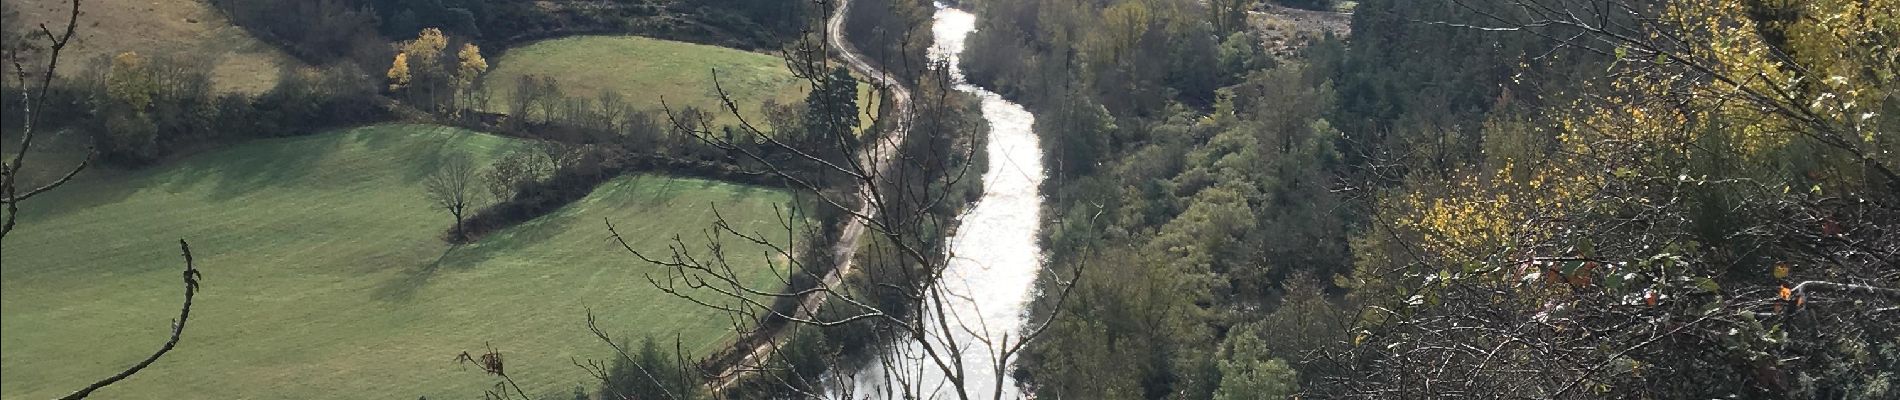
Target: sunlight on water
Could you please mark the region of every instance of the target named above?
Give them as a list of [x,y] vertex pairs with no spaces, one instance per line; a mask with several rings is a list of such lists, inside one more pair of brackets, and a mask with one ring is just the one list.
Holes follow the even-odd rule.
[[[948,61],[959,89],[981,98],[981,110],[991,129],[986,151],[989,158],[989,170],[984,173],[985,194],[964,219],[951,243],[952,257],[941,285],[951,294],[947,314],[951,323],[969,327],[971,332],[960,329],[950,337],[929,337],[939,351],[954,344],[962,349],[967,388],[973,397],[990,398],[997,386],[993,360],[1001,349],[992,349],[978,338],[1016,340],[1035,276],[1039,268],[1041,250],[1036,242],[1041,200],[1037,191],[1043,177],[1039,144],[1031,129],[1034,119],[1026,109],[982,88],[963,83],[962,71],[956,67],[967,36],[975,29],[975,16],[964,11],[939,5],[933,26],[936,43],[931,49],[933,59]],[[957,398],[934,363],[921,355],[921,347],[913,343],[909,349],[899,349],[892,357],[903,361],[892,369],[875,363],[859,373],[855,397],[878,399],[900,396],[884,388],[886,371],[898,371],[898,382],[921,382],[924,388],[942,387],[931,398]],[[1019,398],[1012,380],[1005,376],[1002,390],[1003,398]],[[929,308],[926,320],[934,321],[942,310]]]

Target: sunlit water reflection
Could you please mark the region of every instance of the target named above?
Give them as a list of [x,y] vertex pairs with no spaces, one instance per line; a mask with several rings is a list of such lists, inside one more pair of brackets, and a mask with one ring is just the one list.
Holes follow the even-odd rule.
[[[1016,340],[1042,253],[1036,241],[1041,200],[1037,190],[1044,177],[1038,141],[1031,130],[1034,118],[1026,109],[991,92],[964,82],[957,60],[964,49],[964,40],[975,29],[975,16],[964,11],[939,5],[932,24],[936,42],[930,56],[949,63],[958,89],[981,98],[981,111],[990,128],[986,151],[990,168],[983,174],[985,194],[963,220],[951,241],[952,257],[940,286],[950,294],[946,314],[935,308],[926,310],[926,321],[935,321],[937,315],[946,315],[952,324],[966,326],[947,337],[929,337],[939,352],[953,344],[963,349],[962,361],[966,387],[973,398],[991,398],[999,384],[993,368],[998,351],[985,344],[980,338]],[[898,360],[892,366],[876,360],[858,373],[853,398],[876,399],[903,397],[902,390],[886,387],[890,382],[924,388],[924,398],[958,398],[934,362],[923,356],[920,344],[909,343],[908,348],[893,349],[882,358]],[[1013,381],[1006,376],[1001,383],[1003,399],[1020,398]]]

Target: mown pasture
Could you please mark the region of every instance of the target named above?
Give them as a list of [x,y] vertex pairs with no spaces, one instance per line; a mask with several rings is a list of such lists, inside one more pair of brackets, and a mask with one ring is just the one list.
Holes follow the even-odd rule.
[[[532,394],[567,394],[578,386],[595,387],[571,359],[605,359],[611,350],[586,331],[585,314],[590,309],[608,332],[624,337],[679,338],[690,352],[707,353],[732,336],[729,319],[655,290],[645,278],[656,271],[610,241],[603,221],[612,220],[635,248],[663,253],[676,234],[699,246],[715,209],[741,229],[768,231],[777,225],[774,207],[790,200],[783,191],[701,180],[648,176],[619,177],[560,211],[458,247],[440,240],[451,218],[425,201],[421,180],[445,154],[464,153],[485,161],[524,143],[506,138],[429,125],[381,125],[308,136],[248,142],[136,171],[98,170],[22,206],[22,225],[6,238],[0,278],[4,357],[0,362],[0,390],[8,400],[56,397],[145,357],[163,342],[181,295],[179,239],[189,240],[205,281],[182,344],[155,366],[97,395],[110,398],[474,398],[496,381],[475,368],[451,362],[463,350],[478,354],[490,345],[504,353],[509,374]],[[761,250],[728,240],[726,252],[760,283],[773,280]]]

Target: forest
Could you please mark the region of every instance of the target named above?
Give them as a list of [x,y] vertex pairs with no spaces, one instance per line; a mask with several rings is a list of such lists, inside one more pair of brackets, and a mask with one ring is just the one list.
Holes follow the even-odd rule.
[[[976,2],[980,26],[964,59],[972,80],[1031,105],[1047,155],[1044,288],[1034,313],[1055,318],[1014,371],[1031,391],[1046,398],[1892,398],[1900,363],[1899,176],[1895,176],[1899,103],[1900,4],[1880,1],[1559,1],[1547,0],[1359,1],[1352,9],[1350,37],[1328,36],[1307,42],[1294,57],[1267,57],[1247,26],[1249,2],[1039,0]],[[1055,294],[1067,270],[1084,271],[1066,302]]]

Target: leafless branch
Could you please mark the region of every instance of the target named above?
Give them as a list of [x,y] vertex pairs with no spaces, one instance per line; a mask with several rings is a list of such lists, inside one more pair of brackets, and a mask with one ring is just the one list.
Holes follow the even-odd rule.
[[58,69],[61,55],[76,33],[81,6],[81,0],[72,0],[63,33],[56,34],[43,24],[39,25],[39,32],[49,42],[45,65],[36,82],[29,83],[35,77],[25,68],[20,59],[23,55],[15,54],[11,56],[16,78],[22,87],[20,95],[23,101],[22,125],[19,143],[11,158],[0,164],[0,203],[5,205],[5,214],[0,219],[0,246],[4,246],[4,237],[15,228],[19,213],[19,202],[65,184],[87,166],[96,155],[96,151],[89,148],[86,158],[70,169],[63,177],[34,189],[28,189],[23,195],[20,191],[18,179],[24,168],[26,158],[37,134],[39,119]]
[[93,383],[79,390],[60,398],[62,400],[74,400],[86,398],[95,391],[126,379],[154,363],[161,357],[174,349],[180,340],[189,318],[194,296],[199,291],[202,274],[196,269],[188,243],[182,238],[179,242],[182,255],[185,260],[185,269],[183,273],[184,293],[183,305],[177,318],[173,320],[170,337],[156,352],[139,362],[118,373]]

